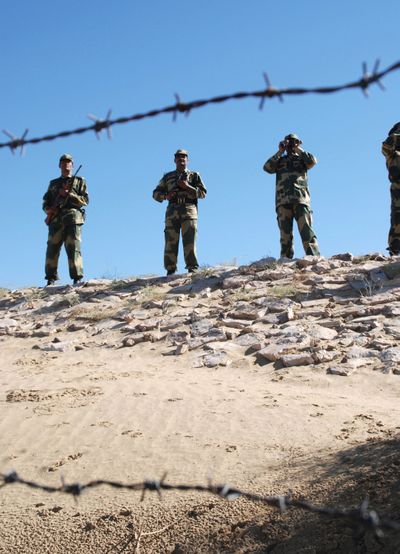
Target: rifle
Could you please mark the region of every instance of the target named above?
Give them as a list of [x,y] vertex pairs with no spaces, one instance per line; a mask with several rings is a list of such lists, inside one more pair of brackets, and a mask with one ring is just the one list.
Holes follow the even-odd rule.
[[[46,225],[49,225],[53,220],[59,213],[63,204],[65,203],[68,198],[71,191],[74,180],[83,165],[81,164],[78,168],[73,176],[69,178],[69,179],[60,190],[52,205],[47,212],[47,216],[45,220]],[[65,190],[70,187],[66,196],[61,195],[61,190]]]
[[[178,193],[182,191],[178,184],[176,184],[174,188],[166,195],[166,199],[170,201],[175,200],[176,200],[178,204],[186,203],[185,202],[185,198],[181,196],[179,198]],[[190,172],[186,169],[179,174],[178,173],[177,179],[177,183],[182,180],[185,181],[188,177],[189,173]]]

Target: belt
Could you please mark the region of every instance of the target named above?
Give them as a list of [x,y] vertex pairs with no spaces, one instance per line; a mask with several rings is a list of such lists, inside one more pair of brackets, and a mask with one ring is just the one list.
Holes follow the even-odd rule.
[[174,206],[191,205],[197,205],[197,201],[193,200],[190,200],[182,199],[178,202],[170,201],[168,205],[170,206]]

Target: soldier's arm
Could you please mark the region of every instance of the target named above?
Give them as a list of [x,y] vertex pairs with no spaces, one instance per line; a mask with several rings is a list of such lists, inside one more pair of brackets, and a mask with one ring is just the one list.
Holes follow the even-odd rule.
[[75,208],[79,208],[88,205],[89,201],[89,197],[88,195],[86,182],[84,178],[79,178],[79,182],[77,186],[73,188],[69,194],[68,199],[68,205]]
[[313,167],[317,164],[317,160],[315,156],[310,153],[305,151],[301,149],[299,149],[301,157],[305,164],[307,168],[307,169],[311,169]]
[[203,199],[206,197],[207,191],[205,186],[199,173],[195,172],[194,174],[193,185],[188,184],[186,189],[189,197]]
[[46,192],[43,197],[42,206],[43,211],[47,212],[50,208],[53,202],[52,201],[52,196],[50,188],[50,183],[48,189]]
[[153,199],[159,202],[161,202],[166,199],[168,192],[166,187],[165,176],[163,176],[159,183],[152,193]]
[[278,168],[278,163],[282,155],[283,154],[279,151],[271,157],[265,162],[263,166],[263,170],[271,174],[276,173]]
[[390,160],[394,155],[396,151],[396,141],[395,141],[393,136],[391,134],[382,144],[382,153],[385,157],[387,161],[391,161]]

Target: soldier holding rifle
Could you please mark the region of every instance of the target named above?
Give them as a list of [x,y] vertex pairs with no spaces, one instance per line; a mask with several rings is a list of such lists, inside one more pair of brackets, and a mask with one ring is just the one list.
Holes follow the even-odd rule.
[[174,155],[176,170],[164,174],[153,193],[154,200],[161,202],[167,199],[168,203],[165,219],[165,237],[164,264],[168,276],[176,273],[180,233],[182,235],[185,263],[189,273],[195,272],[198,268],[198,263],[196,251],[197,223],[198,214],[197,207],[198,198],[204,199],[207,192],[199,173],[187,169],[188,161],[188,154],[186,150],[178,149]]
[[68,259],[70,276],[76,286],[83,278],[83,267],[81,253],[81,229],[85,219],[84,207],[88,205],[89,201],[85,178],[76,176],[79,170],[73,175],[73,157],[69,154],[64,154],[60,157],[59,164],[61,176],[51,181],[43,199],[43,209],[47,215],[45,222],[49,226],[45,267],[45,277],[48,285],[53,285],[58,278],[58,261],[61,248],[64,243]]

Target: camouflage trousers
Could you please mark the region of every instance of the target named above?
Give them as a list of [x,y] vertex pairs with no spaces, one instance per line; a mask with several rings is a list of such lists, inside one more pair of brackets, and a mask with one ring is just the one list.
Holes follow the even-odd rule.
[[167,271],[175,271],[177,267],[177,263],[180,233],[182,237],[185,263],[188,270],[198,269],[198,264],[196,252],[197,224],[197,207],[193,204],[178,205],[170,204],[167,209],[165,220],[165,232],[164,266]]
[[68,259],[69,271],[71,279],[81,279],[83,276],[83,266],[81,252],[81,224],[77,224],[63,225],[62,222],[57,221],[50,224],[47,245],[45,268],[45,278],[48,280],[58,279],[58,262],[61,248],[64,243]]
[[388,239],[388,250],[392,253],[396,255],[400,253],[400,183],[392,183],[391,188],[391,222]]
[[293,258],[294,253],[293,242],[293,220],[296,219],[304,250],[307,255],[320,255],[317,238],[312,228],[312,212],[308,206],[303,204],[285,204],[277,207],[277,220],[280,231],[281,257]]

